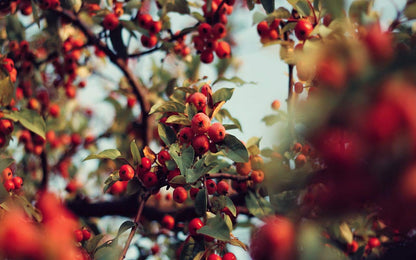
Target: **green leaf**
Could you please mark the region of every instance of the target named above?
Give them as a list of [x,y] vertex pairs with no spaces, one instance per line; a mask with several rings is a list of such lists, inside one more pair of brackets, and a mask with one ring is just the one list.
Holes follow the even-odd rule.
[[310,15],[311,10],[308,4],[307,0],[288,0],[288,1],[298,12],[302,17],[305,17]]
[[239,129],[239,127],[235,124],[223,124],[223,126],[226,130]]
[[263,12],[260,12],[256,11],[253,15],[253,21],[252,25],[255,25],[259,23],[267,18],[267,14],[266,16]]
[[237,213],[236,208],[233,202],[230,197],[226,196],[224,196],[225,200],[225,207],[227,207],[235,218],[238,215],[236,215]]
[[202,234],[207,235],[216,239],[223,241],[229,241],[231,240],[230,236],[230,232],[228,227],[225,221],[221,218],[220,214],[208,219],[206,225],[201,228],[197,231],[198,234]]
[[105,247],[101,247],[95,252],[94,257],[93,259],[102,260],[111,260],[118,259],[121,253],[121,249],[117,247],[113,246],[103,246]]
[[25,28],[22,24],[17,15],[16,14],[14,15],[7,15],[5,24],[6,24],[7,39],[10,40],[16,40],[19,42],[24,40],[25,38]]
[[135,224],[133,221],[128,221],[130,220],[123,222],[119,228],[117,235],[118,238],[122,233],[123,233],[132,228],[136,225]]
[[275,3],[275,1],[273,0],[261,0],[261,3],[263,7],[267,13],[270,13],[274,11]]
[[290,11],[283,7],[279,7],[279,8],[275,10],[270,14],[268,15],[266,20],[270,22],[271,22],[275,19],[286,19],[290,18],[291,14]]
[[103,238],[106,234],[98,234],[87,241],[85,247],[86,251],[90,254],[94,253],[95,249],[96,249],[98,244]]
[[195,241],[193,238],[190,238],[186,244],[184,245],[179,258],[181,260],[188,260],[192,259],[200,253],[198,252],[204,251],[205,253],[205,244],[203,238],[201,241],[200,239]]
[[38,7],[34,0],[31,0],[31,4],[32,8],[33,18],[36,23],[37,24],[39,29],[40,29],[40,25],[39,12]]
[[37,112],[33,110],[25,109],[26,110],[16,111],[10,111],[4,112],[4,117],[13,120],[14,122],[18,122],[24,126],[27,129],[35,133],[45,139],[46,125],[45,121],[44,120]]
[[41,222],[42,220],[42,215],[40,211],[38,209],[34,208],[32,204],[23,196],[17,195],[13,195],[12,198],[17,204],[21,206],[29,217],[33,217],[37,222]]
[[269,115],[264,117],[263,117],[261,121],[265,122],[266,126],[271,126],[278,122],[279,122],[280,118],[280,116],[278,115]]
[[166,123],[170,123],[182,125],[186,126],[190,126],[191,125],[191,121],[188,117],[183,114],[180,114],[176,115],[172,115],[167,118]]
[[159,104],[155,104],[150,110],[149,114],[152,114],[158,112],[176,112],[183,113],[185,110],[185,105],[181,103],[173,101],[169,101]]
[[130,144],[130,151],[133,159],[133,163],[136,167],[141,161],[141,156],[139,150],[135,141],[136,140],[132,140]]
[[180,185],[182,186],[186,184],[186,181],[185,176],[181,175],[177,175],[179,176],[176,176],[168,183],[173,184]]
[[9,197],[9,192],[7,192],[7,191],[3,185],[0,185],[0,204],[6,201]]
[[138,192],[142,187],[138,179],[137,178],[133,178],[135,179],[130,180],[127,185],[126,191],[126,195],[132,195]]
[[202,217],[205,216],[207,209],[207,193],[206,189],[200,189],[197,194],[195,200],[195,211],[197,215]]
[[212,96],[213,104],[214,104],[218,103],[222,101],[226,101],[230,99],[232,96],[234,89],[235,88],[222,88],[214,92]]
[[295,190],[288,190],[275,194],[271,195],[270,198],[271,203],[276,212],[280,214],[286,214],[292,210],[293,208],[297,206],[297,201],[299,196],[299,192]]
[[204,16],[197,12],[192,12],[191,14],[194,18],[200,22],[202,22],[202,23],[206,21],[204,20],[206,20]]
[[121,157],[121,154],[119,150],[117,149],[108,149],[96,154],[92,154],[86,157],[83,161],[89,160],[92,159],[108,159],[113,160],[117,158]]
[[158,125],[158,132],[159,136],[166,145],[169,145],[173,144],[176,140],[176,135],[174,131],[171,127],[164,125],[166,124],[160,123]]
[[257,83],[252,81],[248,82],[247,82],[236,76],[235,76],[231,78],[229,78],[221,77],[215,80],[212,84],[213,85],[214,85],[219,82],[223,81],[235,83],[236,85],[241,86],[247,84],[257,84]]
[[185,176],[186,172],[186,170],[192,166],[194,159],[194,150],[191,145],[185,148],[183,146],[182,151],[180,148],[178,144],[172,144],[169,148],[169,153],[175,162],[179,169],[182,175]]
[[250,213],[259,218],[262,218],[269,215],[273,213],[272,207],[271,206],[269,202],[263,198],[258,198],[254,192],[249,191],[245,197],[245,199],[246,205]]
[[406,17],[410,20],[411,19],[416,19],[416,2],[410,3],[412,2],[408,2],[403,12]]
[[[9,77],[1,68],[0,71],[0,106],[5,106],[9,105],[13,97],[14,88],[13,84],[10,79],[10,75]],[[0,59],[0,63],[1,65],[1,61]]]
[[344,6],[344,0],[322,0],[322,6],[327,12],[331,14],[334,19],[341,17],[343,14]]
[[245,146],[239,139],[234,136],[230,134],[227,134],[224,139],[221,145],[220,144],[220,149],[225,151],[224,152],[225,156],[234,161],[235,162],[247,162],[249,158],[249,155],[247,150]]
[[239,120],[231,116],[230,112],[226,109],[221,109],[215,116],[215,117],[218,121],[222,122],[223,118],[225,117],[229,119],[237,126],[240,131],[242,131],[242,128],[240,123]]
[[166,8],[167,12],[176,12],[182,14],[188,14],[190,13],[190,9],[187,1],[185,0],[174,0],[172,1],[168,1],[167,5],[166,3]]
[[246,251],[248,251],[248,249],[246,245],[242,242],[236,238],[232,238],[230,242],[231,245],[240,247],[241,248],[245,250]]

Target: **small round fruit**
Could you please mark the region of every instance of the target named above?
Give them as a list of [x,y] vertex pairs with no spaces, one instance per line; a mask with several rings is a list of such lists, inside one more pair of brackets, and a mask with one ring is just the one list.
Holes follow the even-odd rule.
[[304,88],[303,84],[300,82],[296,82],[294,85],[294,91],[298,94],[302,93]]
[[103,27],[108,30],[112,30],[116,29],[119,24],[119,20],[117,16],[113,13],[108,13],[104,18],[103,23]]
[[83,240],[87,241],[88,240],[91,238],[91,234],[87,229],[83,229],[82,232],[83,236]]
[[167,229],[172,230],[174,227],[175,223],[175,219],[170,215],[165,215],[162,220],[161,223],[162,227],[166,228]]
[[149,33],[154,34],[156,34],[160,32],[162,28],[162,23],[159,21],[152,21],[149,25]]
[[150,170],[151,168],[152,163],[150,159],[146,157],[142,157],[141,160],[140,168],[144,171],[145,171],[145,172]]
[[111,187],[109,192],[114,195],[116,195],[120,194],[125,191],[127,186],[127,182],[125,181],[116,181]]
[[151,48],[155,46],[156,45],[158,40],[156,36],[157,35],[151,34],[148,36],[143,34],[140,39],[143,46],[147,48]]
[[347,253],[351,254],[355,253],[358,249],[359,247],[357,241],[353,240],[351,243],[347,244]]
[[219,182],[218,182],[217,186],[217,190],[218,194],[222,195],[226,195],[227,194],[229,189],[229,185],[226,181],[222,180]]
[[294,144],[292,148],[293,151],[297,153],[301,152],[302,150],[302,144],[301,144],[298,142]]
[[301,41],[303,41],[307,39],[312,31],[313,31],[313,26],[309,20],[305,19],[302,19],[298,21],[294,29],[296,37]]
[[120,180],[124,181],[128,181],[132,179],[134,176],[135,172],[133,168],[128,164],[125,164],[120,167],[119,172]]
[[189,98],[189,102],[193,104],[196,107],[197,111],[201,112],[204,111],[205,108],[207,103],[207,96],[202,93],[196,92],[197,93],[193,93]]
[[232,253],[231,252],[227,252],[229,253],[224,254],[222,258],[222,260],[237,260],[236,256]]
[[187,198],[187,191],[182,187],[177,187],[173,192],[173,200],[178,203],[184,203]]
[[250,171],[252,170],[251,166],[251,162],[249,160],[248,162],[242,163],[243,162],[237,163],[236,164],[236,170],[238,174],[245,176],[249,175]]
[[170,170],[168,173],[167,178],[168,181],[170,181],[175,177],[180,175],[181,173],[179,169],[180,168],[175,168],[174,170]]
[[15,187],[15,189],[20,189],[22,187],[23,183],[23,179],[21,177],[17,176],[15,178],[14,176],[12,180]]
[[374,237],[371,237],[368,241],[368,247],[371,248],[379,247],[381,244],[378,238]]
[[222,260],[221,256],[218,255],[214,253],[212,254],[210,254],[207,259],[208,260]]
[[156,174],[153,172],[148,172],[143,175],[142,180],[144,185],[149,188],[155,186],[158,182],[158,180]]
[[194,133],[199,134],[203,134],[207,132],[210,127],[211,123],[211,121],[209,117],[205,114],[201,112],[193,116],[191,123],[191,127]]
[[264,21],[260,22],[257,26],[257,30],[258,34],[262,37],[266,37],[268,34],[269,29],[269,25],[268,25],[267,21]]
[[251,174],[251,179],[252,179],[254,183],[259,183],[263,182],[264,178],[264,172],[260,170],[253,170]]
[[11,180],[5,180],[3,184],[5,189],[9,192],[15,189],[15,186],[13,181]]
[[212,28],[210,24],[206,23],[201,23],[198,27],[198,29],[199,35],[203,37],[203,38],[207,38],[210,37],[212,30]]
[[82,230],[75,230],[75,240],[78,242],[82,242],[83,240],[83,234]]
[[13,132],[14,128],[13,122],[11,120],[7,119],[0,119],[0,132],[1,132],[5,135],[7,135]]
[[49,113],[52,117],[56,118],[59,117],[60,113],[60,109],[59,105],[55,104],[51,104],[49,108]]
[[226,36],[227,32],[227,31],[224,24],[220,23],[216,23],[213,28],[212,31],[213,29],[213,34],[215,38],[220,39],[224,38]]
[[279,110],[281,105],[279,100],[274,100],[271,105],[272,109],[277,111],[278,110]]
[[150,24],[152,23],[153,19],[151,15],[149,14],[140,14],[138,17],[138,22],[140,27],[147,29],[148,29]]
[[2,172],[2,179],[3,181],[10,180],[13,178],[13,174],[12,170],[9,167],[5,168]]
[[157,157],[160,164],[165,165],[166,161],[172,160],[171,159],[171,157],[168,151],[166,150],[162,150],[158,153]]
[[181,129],[178,134],[178,137],[181,144],[187,144],[191,142],[192,138],[194,135],[192,129],[189,127],[185,127]]
[[206,182],[206,186],[207,192],[210,196],[211,195],[215,193],[217,189],[217,186],[214,180],[210,179],[209,178]]
[[264,161],[262,157],[259,155],[252,155],[254,156],[250,156],[250,160],[251,166],[253,170],[258,170],[262,169],[264,165]]
[[224,127],[221,123],[217,122],[211,125],[208,130],[208,135],[211,141],[215,142],[213,143],[218,143],[223,141],[225,137],[226,133],[226,131]]
[[307,160],[306,156],[304,154],[300,154],[296,157],[295,162],[296,168],[300,168],[304,166],[306,164]]
[[196,153],[196,154],[201,155],[205,154],[209,149],[210,146],[209,141],[207,136],[203,134],[195,136],[192,140],[192,146],[194,149]]
[[214,56],[212,51],[211,51],[206,50],[201,53],[200,58],[201,62],[206,63],[204,64],[208,64],[210,63],[214,60]]
[[194,218],[189,222],[188,229],[191,236],[194,236],[198,235],[197,233],[197,229],[198,230],[204,226],[203,222],[198,218]]
[[200,189],[198,188],[196,188],[192,187],[189,192],[190,194],[191,199],[194,200],[195,200],[196,197]]
[[218,42],[217,47],[216,46],[215,51],[217,55],[220,59],[222,59],[230,57],[231,53],[231,49],[229,44],[227,43],[229,42],[222,41],[220,42]]

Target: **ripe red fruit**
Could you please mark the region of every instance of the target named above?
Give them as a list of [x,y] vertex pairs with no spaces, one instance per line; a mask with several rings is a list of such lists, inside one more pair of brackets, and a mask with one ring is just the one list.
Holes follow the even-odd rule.
[[183,203],[187,198],[187,191],[182,187],[177,187],[173,192],[173,200],[178,203]]
[[159,253],[160,249],[160,248],[158,244],[154,244],[151,248],[151,251],[153,255],[155,255]]
[[388,60],[393,56],[394,52],[391,34],[387,32],[383,32],[379,23],[377,23],[372,25],[367,29],[367,33],[363,39],[368,51],[370,54],[372,59],[376,62],[382,62]]
[[266,219],[265,224],[258,229],[253,235],[251,240],[250,249],[250,255],[253,260],[284,259],[293,259],[293,251],[295,239],[295,230],[293,225],[287,218],[274,216]]
[[296,157],[295,162],[296,168],[300,168],[304,166],[306,163],[307,159],[305,155],[304,154],[300,154]]
[[294,29],[295,30],[295,34],[298,39],[302,41],[306,40],[309,36],[310,34],[313,30],[313,26],[309,20],[306,19],[302,19],[298,21]]
[[209,178],[206,182],[206,186],[207,192],[210,196],[211,195],[215,193],[217,189],[217,186],[214,180],[210,179]]
[[194,136],[193,133],[192,129],[189,127],[185,127],[181,129],[178,134],[178,137],[181,144],[188,143],[191,141],[193,136]]
[[10,180],[14,177],[13,176],[12,170],[9,167],[5,168],[2,172],[2,179],[3,181]]
[[264,37],[268,36],[269,26],[267,22],[265,21],[260,22],[257,26],[257,30],[258,34],[262,37]]
[[207,38],[210,37],[212,30],[212,28],[210,24],[206,23],[201,23],[198,27],[198,29],[199,35],[203,37],[203,38]]
[[245,163],[239,162],[241,163],[236,163],[236,170],[238,174],[245,176],[249,175],[250,172],[252,168],[251,166],[251,162],[249,161]]
[[151,21],[149,25],[149,29],[148,27],[149,33],[154,34],[156,34],[160,32],[162,28],[162,23],[159,21]]
[[143,46],[147,48],[151,48],[155,46],[156,45],[158,40],[156,36],[157,35],[151,34],[148,36],[143,34],[140,39]]
[[172,159],[171,158],[171,157],[168,151],[166,150],[162,150],[158,153],[157,157],[160,164],[165,165],[165,162]]
[[119,24],[119,20],[117,16],[113,13],[108,13],[104,18],[103,23],[103,27],[108,30],[114,30]]
[[303,92],[303,88],[304,88],[302,83],[300,82],[296,82],[294,85],[294,91],[299,94]]
[[222,42],[219,42],[215,50],[216,53],[219,58],[221,58],[221,59],[230,57],[231,51],[230,45],[226,42],[224,41],[220,41]]
[[127,186],[127,181],[116,181],[111,187],[109,192],[114,195],[117,195],[125,191]]
[[301,144],[298,142],[294,144],[292,148],[293,151],[297,153],[302,151],[302,144]]
[[162,220],[161,223],[164,228],[171,230],[174,228],[175,222],[174,218],[170,215],[165,215]]
[[11,73],[14,68],[14,62],[13,60],[9,58],[4,58],[2,62],[2,67],[3,65],[4,69],[6,69],[8,73]]
[[136,103],[136,98],[133,96],[128,96],[127,99],[127,107],[129,108],[133,108]]
[[23,179],[21,177],[17,176],[15,178],[14,176],[12,180],[15,187],[15,189],[20,189],[23,184]]
[[191,199],[194,200],[195,200],[196,197],[198,192],[199,192],[200,189],[198,188],[191,187],[190,191],[189,191]]
[[224,127],[221,123],[217,122],[211,125],[208,130],[208,135],[211,141],[215,142],[213,143],[218,143],[223,141],[225,137],[226,133],[226,131]]
[[13,181],[11,180],[5,180],[3,184],[6,190],[7,191],[9,192],[15,189],[15,186]]
[[49,108],[49,113],[51,116],[55,118],[59,117],[60,113],[60,108],[58,104],[51,104]]
[[134,170],[130,165],[126,164],[125,164],[121,166],[119,171],[118,172],[120,176],[120,180],[124,181],[128,181],[132,179],[134,176]]
[[205,154],[209,149],[210,145],[209,141],[207,136],[203,134],[195,136],[192,140],[192,146],[194,149],[196,153],[196,154],[201,155]]
[[91,235],[91,234],[87,229],[83,229],[82,232],[83,236],[83,240],[85,240],[85,241],[90,239]]
[[191,121],[191,127],[194,133],[197,134],[203,134],[207,132],[210,127],[211,123],[211,121],[209,117],[205,114],[200,112],[200,113],[195,114]]
[[253,170],[251,174],[251,179],[252,179],[254,183],[259,183],[263,182],[264,178],[264,172],[260,170]]
[[141,160],[140,169],[144,171],[142,172],[146,172],[150,170],[151,168],[152,163],[150,159],[146,157],[142,157]]
[[216,47],[217,49],[218,42],[214,39],[208,39],[205,41],[204,48],[205,46],[204,50],[206,51],[210,51],[209,52],[215,51]]
[[12,121],[8,119],[0,119],[0,132],[1,132],[6,135],[10,134],[14,129],[14,126]]
[[374,237],[372,237],[368,240],[368,244],[367,244],[369,248],[372,248],[379,247],[381,244],[378,238]]
[[83,232],[80,230],[75,230],[74,235],[75,233],[75,240],[78,242],[82,242],[83,240]]
[[193,104],[196,108],[198,112],[200,112],[204,111],[207,103],[207,96],[202,93],[196,92],[197,93],[193,93],[189,98],[189,102]]
[[177,167],[176,169],[169,171],[167,176],[167,180],[170,181],[175,177],[181,174],[180,170]]
[[209,84],[205,84],[201,87],[200,91],[201,93],[207,97],[209,96],[207,95],[212,95],[212,90]]
[[226,181],[222,180],[219,183],[218,181],[217,188],[217,192],[221,195],[225,195],[227,194],[229,189],[229,185]]
[[278,109],[279,111],[280,105],[280,101],[278,100],[274,100],[271,105],[272,109],[277,111]]
[[144,174],[142,180],[145,186],[149,188],[155,186],[158,182],[158,180],[156,174],[153,172],[148,172]]
[[143,28],[148,29],[150,24],[153,20],[151,15],[147,14],[142,14],[138,16],[138,20],[139,26]]
[[200,56],[200,60],[204,63],[208,64],[212,62],[214,58],[214,56],[212,52],[213,51],[211,51],[205,50],[207,51],[203,51]]
[[221,256],[218,255],[214,253],[212,254],[210,254],[207,259],[210,260],[222,260]]
[[347,253],[351,254],[355,253],[358,249],[359,246],[358,245],[357,241],[353,240],[351,243],[347,244]]
[[214,38],[219,39],[221,39],[225,37],[227,33],[227,31],[224,24],[220,23],[218,23],[214,25],[213,30],[212,28]]
[[236,256],[232,253],[231,252],[227,252],[229,253],[224,254],[222,258],[222,260],[237,260]]
[[188,229],[191,236],[194,236],[198,235],[197,233],[197,229],[198,230],[204,226],[203,222],[198,218],[194,218],[189,222]]

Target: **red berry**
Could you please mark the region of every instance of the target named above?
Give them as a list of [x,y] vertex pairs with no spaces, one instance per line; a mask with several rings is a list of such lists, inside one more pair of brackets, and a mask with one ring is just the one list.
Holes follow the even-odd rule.
[[160,164],[165,165],[165,162],[172,159],[171,158],[171,157],[168,151],[166,150],[162,150],[158,153],[157,157]]
[[194,200],[195,200],[196,197],[198,192],[199,192],[200,189],[198,188],[191,187],[190,191],[189,191],[191,199]]
[[296,82],[294,85],[294,91],[299,94],[303,92],[303,88],[304,88],[302,83],[300,82]]
[[12,180],[13,176],[13,174],[12,170],[8,167],[6,168],[2,171],[2,180],[4,181],[8,180]]
[[117,195],[125,191],[127,186],[127,181],[116,181],[111,187],[109,192],[114,195]]
[[227,42],[223,41],[219,42],[215,51],[217,55],[220,59],[227,58],[229,57],[231,53],[231,49],[229,44]]
[[207,259],[208,260],[222,260],[222,259],[219,255],[212,253],[214,254],[210,254]]
[[192,141],[192,146],[194,149],[196,153],[196,154],[201,155],[205,154],[209,149],[210,145],[207,135],[202,134],[194,137]]
[[201,23],[198,27],[198,29],[199,35],[203,37],[203,38],[207,38],[211,36],[212,28],[210,24],[206,23]]
[[160,249],[160,248],[158,244],[154,244],[151,248],[151,251],[153,255],[155,255],[159,253]]
[[273,104],[271,105],[273,110],[277,110],[275,111],[279,110],[280,106],[280,101],[279,100],[275,100],[271,103]]
[[148,14],[142,14],[138,16],[138,22],[140,27],[141,25],[141,27],[146,29],[149,28],[150,23],[153,21],[152,16]]
[[60,108],[58,104],[51,104],[49,108],[49,113],[51,116],[55,118],[59,117],[60,113]]
[[125,164],[120,167],[119,172],[120,180],[124,181],[128,181],[132,179],[133,178],[135,173],[133,168],[128,164]]
[[155,186],[158,182],[158,180],[156,174],[153,172],[147,172],[147,173],[143,175],[142,179],[145,186],[149,188]]
[[169,171],[167,176],[167,180],[170,181],[175,177],[181,174],[180,170],[177,167],[176,169]]
[[207,103],[207,97],[203,93],[195,92],[197,93],[193,93],[189,98],[189,102],[193,104],[199,112],[204,111]]
[[223,141],[225,137],[226,133],[226,131],[224,127],[221,123],[217,122],[211,125],[208,130],[208,135],[211,141],[215,142],[213,143],[218,143]]
[[3,58],[2,64],[5,69],[6,69],[8,73],[11,73],[14,68],[14,62],[13,60],[9,58],[5,58],[4,60]]
[[148,36],[143,34],[141,37],[141,42],[144,47],[149,48],[150,48],[154,47],[157,43],[158,40],[156,36],[157,35],[151,34]]
[[296,168],[300,168],[304,166],[306,163],[307,159],[305,155],[304,154],[300,154],[296,157],[295,162]]
[[217,186],[214,180],[210,179],[209,178],[206,182],[206,188],[209,195],[211,195],[215,193],[217,189]]
[[149,28],[149,33],[154,34],[156,34],[160,32],[162,28],[162,23],[159,21],[152,21],[151,23],[150,21]]
[[302,19],[298,21],[294,29],[295,30],[295,34],[298,39],[302,41],[306,40],[309,36],[310,34],[313,30],[313,26],[309,20],[306,19]]
[[8,119],[0,119],[0,132],[1,132],[5,135],[7,135],[11,133],[14,129],[14,125],[12,121]]
[[191,236],[196,236],[197,234],[197,230],[198,230],[204,226],[203,222],[198,218],[194,218],[189,222],[188,229]]
[[260,22],[257,26],[257,30],[258,34],[262,37],[266,37],[268,36],[269,26],[267,22],[265,21]]
[[13,181],[11,180],[5,180],[3,184],[6,190],[7,191],[9,192],[15,189],[15,186]]
[[374,237],[371,237],[368,241],[368,247],[371,248],[379,247],[381,244],[378,238]]
[[212,30],[213,32],[213,36],[217,39],[221,39],[225,37],[227,33],[227,31],[224,24],[220,23],[216,23],[218,24],[215,24]]
[[204,63],[208,64],[212,62],[214,58],[213,52],[211,51],[206,51],[208,50],[204,51],[203,51],[200,56],[200,60]]
[[232,253],[231,252],[227,252],[229,253],[224,254],[222,258],[222,260],[237,260],[236,256]]
[[218,182],[217,187],[217,192],[221,195],[225,195],[227,194],[229,189],[229,185],[226,181],[222,180],[223,181]]
[[191,121],[191,127],[194,133],[197,134],[203,134],[207,132],[210,127],[211,123],[211,121],[209,117],[205,114],[200,112],[200,113],[195,114]]
[[75,240],[78,242],[82,242],[83,240],[83,234],[82,230],[75,230]]
[[182,187],[177,187],[173,192],[173,200],[178,203],[183,203],[187,198],[187,191]]
[[165,215],[162,220],[161,223],[164,228],[171,230],[174,228],[175,222],[174,218],[173,217],[169,215]]
[[140,168],[145,172],[149,171],[151,168],[152,163],[150,159],[146,157],[142,157],[141,160]]
[[179,140],[181,144],[190,143],[190,140],[191,142],[193,135],[194,137],[192,129],[189,127],[185,127],[181,129],[178,134]]
[[358,249],[358,247],[359,247],[357,242],[354,240],[349,244],[347,244],[347,253],[351,254],[355,253]]
[[23,179],[21,177],[17,176],[15,178],[14,176],[12,180],[15,187],[15,189],[20,189],[23,184]]
[[117,16],[113,13],[108,13],[104,18],[103,23],[103,27],[108,30],[113,30],[118,27],[119,21],[119,20]]
[[85,241],[90,239],[91,235],[91,234],[87,229],[83,229],[82,232],[83,236],[83,240],[85,240]]
[[201,87],[200,91],[201,93],[207,97],[209,96],[207,95],[212,95],[212,90],[209,84],[205,84]]

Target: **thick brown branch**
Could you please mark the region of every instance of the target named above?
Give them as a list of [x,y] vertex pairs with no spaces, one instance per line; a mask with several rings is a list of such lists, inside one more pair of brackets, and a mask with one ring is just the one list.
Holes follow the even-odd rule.
[[152,134],[152,130],[150,126],[150,117],[149,113],[150,109],[150,105],[149,101],[146,97],[148,93],[147,89],[139,83],[135,76],[132,72],[128,67],[125,61],[109,49],[107,45],[103,42],[90,30],[88,26],[83,23],[73,12],[68,11],[61,8],[57,8],[53,12],[59,16],[63,17],[70,21],[76,27],[82,31],[88,40],[87,44],[91,44],[95,46],[100,50],[104,52],[113,64],[114,64],[121,70],[131,86],[134,94],[139,102],[142,116],[143,136],[143,144],[146,145],[150,142]]
[[43,150],[40,156],[41,160],[42,172],[42,178],[40,186],[40,190],[47,190],[48,183],[49,179],[49,173],[48,164],[47,155],[45,150]]
[[250,177],[248,176],[237,175],[233,174],[221,173],[210,173],[212,174],[207,174],[206,177],[208,179],[220,179],[220,180],[224,179],[228,179],[238,181],[246,181],[250,179]]

